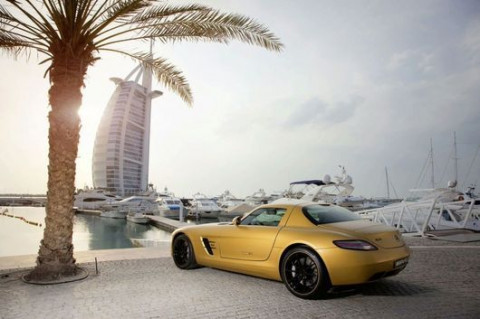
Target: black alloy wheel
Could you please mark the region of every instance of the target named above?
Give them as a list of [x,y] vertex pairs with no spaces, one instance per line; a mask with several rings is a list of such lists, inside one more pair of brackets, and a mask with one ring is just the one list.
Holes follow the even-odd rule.
[[173,253],[172,253],[174,261],[177,267],[183,269],[192,269],[198,266],[195,260],[195,258],[192,244],[187,236],[183,234],[181,234],[174,238],[173,245]]
[[288,251],[282,260],[281,267],[281,276],[284,283],[289,291],[296,296],[305,299],[317,299],[325,296],[329,288],[329,278],[325,267],[319,257],[309,249],[302,247],[297,247]]

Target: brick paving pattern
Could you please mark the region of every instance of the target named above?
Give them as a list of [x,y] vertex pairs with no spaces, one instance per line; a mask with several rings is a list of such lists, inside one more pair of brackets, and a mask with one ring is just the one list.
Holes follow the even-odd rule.
[[410,264],[400,275],[366,285],[337,291],[327,299],[310,301],[297,298],[288,292],[282,283],[206,268],[184,271],[177,269],[170,258],[111,261],[99,263],[99,274],[95,275],[95,266],[92,262],[80,265],[91,273],[86,280],[59,285],[41,286],[26,284],[19,279],[20,272],[0,271],[0,319],[27,318],[224,318],[244,319],[259,318],[390,318],[480,318],[480,243],[468,244],[448,243],[419,239],[410,243],[424,247],[413,248]]

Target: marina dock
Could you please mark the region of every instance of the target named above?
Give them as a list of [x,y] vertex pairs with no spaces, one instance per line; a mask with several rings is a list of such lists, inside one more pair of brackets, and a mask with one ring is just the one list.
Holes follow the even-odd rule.
[[[190,225],[192,224],[164,217],[151,215],[146,216],[150,219],[150,223],[156,227],[169,232],[172,232],[178,228]],[[101,211],[99,210],[84,210],[86,209],[78,210],[77,208],[76,213],[96,216],[100,216]]]
[[190,225],[192,225],[188,223],[179,221],[164,217],[158,216],[148,216],[148,217],[153,225],[159,228],[169,232],[172,232],[178,228]]

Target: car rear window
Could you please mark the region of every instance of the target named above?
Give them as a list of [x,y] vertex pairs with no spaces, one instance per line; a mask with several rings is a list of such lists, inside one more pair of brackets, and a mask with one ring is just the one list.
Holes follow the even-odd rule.
[[338,206],[330,205],[311,205],[305,206],[302,210],[305,215],[310,221],[316,225],[333,223],[351,221],[355,220],[359,220],[362,218],[347,209]]

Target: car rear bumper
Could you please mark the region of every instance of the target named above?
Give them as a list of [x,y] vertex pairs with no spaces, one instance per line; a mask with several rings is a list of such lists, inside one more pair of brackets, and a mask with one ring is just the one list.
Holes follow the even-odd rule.
[[409,249],[406,245],[401,247],[388,249],[381,249],[374,251],[359,251],[337,248],[321,250],[317,250],[325,264],[329,274],[332,286],[359,284],[377,280],[384,277],[396,275],[406,267],[410,253]]

